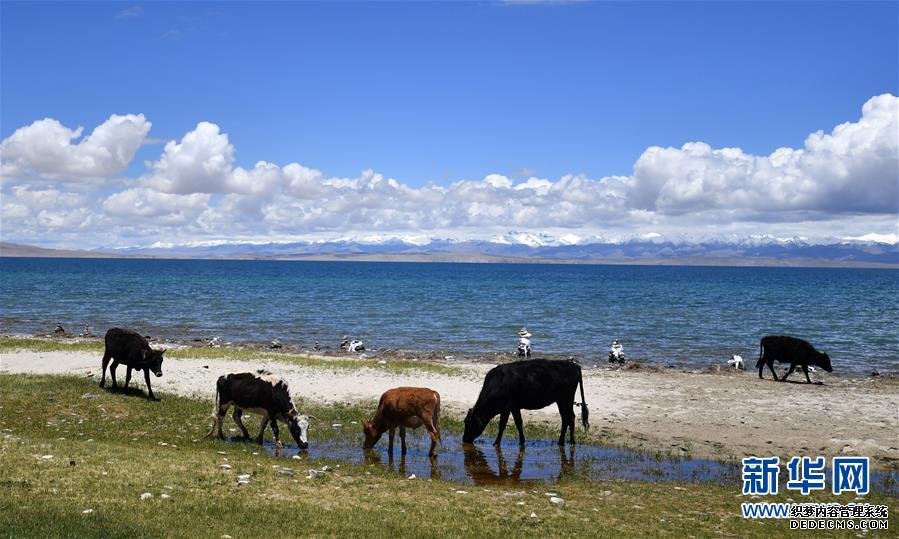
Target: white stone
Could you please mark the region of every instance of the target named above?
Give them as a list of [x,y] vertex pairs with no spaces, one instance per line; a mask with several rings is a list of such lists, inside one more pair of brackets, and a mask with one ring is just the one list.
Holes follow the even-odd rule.
[[153,496],[153,494],[149,492],[145,492],[140,495],[140,499],[142,500],[146,500],[152,498]]
[[553,496],[554,497],[551,497],[549,501],[554,504],[556,505],[560,505],[560,506],[565,504],[565,500],[561,498]]

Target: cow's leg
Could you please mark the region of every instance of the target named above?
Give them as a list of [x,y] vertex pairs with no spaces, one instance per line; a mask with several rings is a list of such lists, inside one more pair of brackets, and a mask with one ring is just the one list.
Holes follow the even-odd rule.
[[775,381],[778,381],[779,379],[776,372],[774,368],[774,360],[772,359],[766,362],[766,363],[770,370]]
[[132,373],[132,368],[131,366],[127,366],[125,383],[124,384],[123,389],[127,389],[129,385]]
[[144,371],[145,382],[146,382],[148,393],[148,398],[151,400],[159,400],[153,394],[151,386],[151,382],[149,368],[145,368]]
[[575,426],[576,420],[575,422],[574,404],[572,399],[570,403],[564,407],[560,405],[560,414],[563,408],[567,415],[566,419],[569,430],[569,443],[573,445],[575,444],[575,440],[574,436]]
[[407,452],[406,439],[406,430],[405,426],[401,425],[399,427],[399,433],[401,444],[401,455],[405,456]]
[[436,420],[426,411],[422,413],[422,419],[431,439],[431,444],[429,452],[429,456],[432,457],[436,456],[435,448],[440,439],[440,435]]
[[393,451],[395,431],[395,427],[391,427],[388,432],[389,437],[388,448],[389,455],[393,456]]
[[802,363],[802,367],[807,381],[807,383],[811,384],[812,382],[810,379],[807,365],[803,364]]
[[796,363],[791,363],[791,365],[787,373],[783,375],[780,381],[786,381],[787,377],[791,375],[795,370],[797,365]]
[[115,373],[117,367],[119,363],[117,359],[113,358],[111,365],[109,370],[112,381],[112,388],[114,389],[118,388]]
[[107,367],[111,358],[110,354],[105,350],[102,360],[102,376],[99,385],[101,388],[105,386],[106,372]]
[[277,424],[277,420],[272,417],[272,418],[269,419],[274,436],[275,442],[276,442],[276,446],[278,445],[280,441],[279,434],[279,429]]
[[232,413],[232,417],[234,421],[240,429],[242,433],[244,440],[249,440],[250,436],[248,431],[242,421],[243,410],[239,407],[235,406]]
[[[563,405],[562,400],[558,400],[557,405],[561,419],[561,430],[560,435],[558,441],[558,445],[563,446],[565,437],[566,430],[568,429],[569,423],[569,411],[567,410],[565,405]],[[571,415],[573,424],[573,403],[572,408]]]
[[506,427],[509,415],[509,411],[503,411],[500,416],[498,431],[498,433],[494,442],[494,446],[500,446],[503,434]]
[[525,437],[523,431],[523,423],[520,411],[519,409],[514,409],[511,411],[519,436],[519,446],[522,447],[525,445]]
[[222,430],[222,425],[223,419],[227,412],[228,404],[223,405],[219,404],[214,410],[213,417],[214,422],[210,430],[206,436],[207,438],[212,436],[217,430],[217,434],[220,439],[224,440],[224,436]]
[[[256,443],[261,445],[264,441],[264,433],[270,421],[270,417],[263,417],[261,427],[258,435],[256,438]],[[273,430],[274,433],[274,427]]]

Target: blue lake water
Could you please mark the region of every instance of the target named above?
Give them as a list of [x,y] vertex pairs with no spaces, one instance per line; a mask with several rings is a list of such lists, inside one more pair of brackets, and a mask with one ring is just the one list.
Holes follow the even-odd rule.
[[343,335],[362,339],[370,349],[396,348],[478,354],[514,351],[521,326],[530,329],[535,353],[567,354],[586,361],[602,361],[612,339],[622,340],[628,358],[661,365],[706,366],[740,353],[752,369],[762,335],[787,334],[803,337],[830,355],[838,373],[899,372],[899,271],[882,269],[760,268],[488,264],[106,259],[50,259],[4,258],[0,260],[0,330],[6,333],[51,332],[57,323],[76,333],[87,323],[100,335],[111,326],[131,327],[147,334],[178,339],[219,337],[227,341],[266,341],[276,338],[287,344],[310,346],[314,340],[335,348]]

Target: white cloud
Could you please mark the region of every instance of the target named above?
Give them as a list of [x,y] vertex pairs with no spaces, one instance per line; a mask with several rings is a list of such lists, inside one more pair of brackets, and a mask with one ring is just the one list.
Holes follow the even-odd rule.
[[180,142],[170,141],[165,146],[163,154],[159,160],[151,164],[152,173],[141,180],[143,184],[158,191],[179,194],[228,192],[227,181],[232,170],[234,159],[234,147],[229,143],[227,134],[221,133],[218,125],[207,122],[200,122],[194,130],[184,135]]
[[[609,238],[720,235],[746,236],[764,234],[782,236],[817,235],[823,237],[891,238],[897,233],[899,100],[890,94],[872,98],[864,105],[860,120],[809,135],[802,149],[779,148],[766,157],[749,154],[738,148],[717,148],[695,141],[676,148],[649,147],[636,162],[633,175],[591,178],[581,174],[552,179],[533,176],[519,182],[498,173],[441,185],[410,186],[370,169],[350,178],[330,177],[320,170],[297,163],[280,165],[260,160],[251,168],[236,166],[236,150],[216,123],[201,122],[178,141],[167,142],[158,160],[147,163],[148,172],[123,189],[112,182],[92,193],[72,194],[63,190],[7,185],[3,186],[3,238],[46,236],[78,230],[76,247],[106,244],[207,241],[277,238],[312,239],[341,236],[401,235],[491,238],[516,230],[523,234],[548,232],[571,244],[599,236]],[[145,140],[150,123],[140,116],[112,117],[77,145],[70,142],[81,135],[48,118],[21,129],[3,143],[3,169],[40,171],[41,177],[104,174],[110,181],[133,157],[133,148]],[[84,155],[108,155],[105,161],[95,157],[87,166]]]
[[899,212],[899,99],[888,94],[872,98],[863,106],[861,120],[838,125],[829,135],[820,131],[808,136],[803,149],[778,148],[770,156],[754,156],[736,148],[714,149],[702,142],[687,143],[680,148],[650,147],[638,159],[628,191],[629,203],[636,208],[671,214],[727,209],[769,214],[776,212],[872,213]]
[[59,180],[101,178],[107,178],[121,172],[127,168],[150,129],[151,125],[142,114],[130,115],[114,115],[95,128],[91,134],[76,144],[72,141],[81,137],[84,128],[68,129],[55,119],[47,118],[18,129],[0,145],[0,157],[3,178],[36,177]]

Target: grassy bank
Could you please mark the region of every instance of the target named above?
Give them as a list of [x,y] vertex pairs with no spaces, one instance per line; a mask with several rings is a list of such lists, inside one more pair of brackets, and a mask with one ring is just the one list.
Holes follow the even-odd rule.
[[[310,367],[352,370],[376,365],[375,359],[360,359],[356,357],[311,357],[306,355],[288,352],[263,351],[256,349],[245,349],[237,347],[187,347],[167,349],[165,356],[171,358],[200,360],[205,359],[223,359],[247,361],[272,361]],[[95,352],[101,358],[104,348],[103,340],[78,341],[72,340],[8,337],[0,337],[0,353],[22,350],[41,352],[62,351],[85,352]],[[456,375],[466,372],[465,368],[426,362],[392,359],[378,367],[389,372],[399,372],[416,371],[450,375]]]
[[[733,488],[710,485],[566,480],[553,486],[525,484],[482,488],[436,480],[406,479],[375,465],[352,465],[325,460],[312,461],[268,457],[254,445],[204,440],[211,403],[161,393],[162,402],[147,402],[143,397],[99,390],[92,379],[0,374],[0,534],[13,537],[56,536],[152,536],[255,537],[273,534],[347,536],[571,536],[679,536],[714,535],[763,536],[789,533],[786,521],[746,521],[739,516],[739,502],[747,500]],[[353,406],[317,407],[305,407],[326,423],[357,418],[363,410]],[[315,479],[305,479],[307,469],[328,464],[335,469]],[[550,504],[544,493],[550,489],[566,500],[564,507]],[[251,474],[250,484],[237,486],[237,474]],[[449,420],[443,428],[458,429],[458,423]],[[885,503],[872,495],[865,501]],[[890,528],[899,524],[893,512]],[[830,500],[827,494],[808,498]],[[764,499],[784,501],[786,496]],[[153,498],[140,500],[149,491]]]

